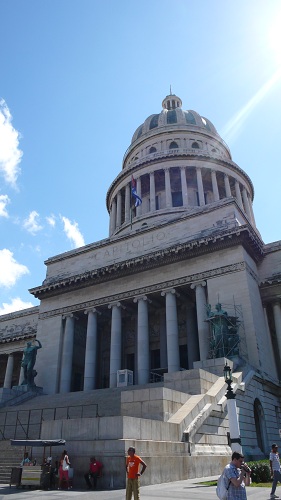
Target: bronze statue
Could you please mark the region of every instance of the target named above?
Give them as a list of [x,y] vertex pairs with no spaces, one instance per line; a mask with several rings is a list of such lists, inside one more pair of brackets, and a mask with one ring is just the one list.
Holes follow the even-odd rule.
[[24,357],[21,363],[24,373],[24,379],[21,385],[35,386],[34,379],[37,374],[36,370],[34,370],[34,366],[36,361],[37,351],[38,349],[42,348],[42,344],[39,340],[35,340],[38,344],[39,345],[35,345],[30,341],[27,342],[27,345],[23,352],[24,353]]
[[211,335],[210,344],[211,356],[216,358],[238,355],[239,351],[239,338],[237,334],[237,318],[234,316],[229,316],[227,311],[223,310],[220,302],[215,305],[215,311],[211,311],[211,305],[207,304],[207,321],[210,322],[211,328]]

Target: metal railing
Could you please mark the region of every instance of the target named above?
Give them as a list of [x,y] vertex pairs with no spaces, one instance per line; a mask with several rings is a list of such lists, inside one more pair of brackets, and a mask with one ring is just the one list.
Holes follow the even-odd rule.
[[41,435],[42,423],[45,421],[50,421],[66,419],[98,417],[98,404],[90,404],[84,405],[80,405],[61,407],[49,407],[40,409],[20,410],[10,410],[0,413],[0,440],[19,439],[38,439]]

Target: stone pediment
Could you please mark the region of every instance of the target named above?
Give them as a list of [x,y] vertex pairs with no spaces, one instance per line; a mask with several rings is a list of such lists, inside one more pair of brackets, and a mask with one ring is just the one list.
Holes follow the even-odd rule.
[[187,259],[217,250],[222,248],[226,248],[234,245],[241,244],[246,247],[248,251],[256,261],[260,260],[263,255],[263,245],[253,230],[247,225],[231,229],[212,228],[208,231],[202,232],[201,236],[193,239],[188,239],[185,243],[174,244],[168,247],[129,259],[125,259],[96,269],[60,279],[59,275],[43,282],[43,285],[29,290],[31,294],[40,299],[49,296],[68,292],[77,289],[107,281],[158,267],[173,262]]

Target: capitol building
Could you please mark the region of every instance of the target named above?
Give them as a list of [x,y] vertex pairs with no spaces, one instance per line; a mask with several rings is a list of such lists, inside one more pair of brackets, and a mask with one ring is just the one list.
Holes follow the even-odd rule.
[[[47,269],[45,280],[29,292],[41,302],[38,307],[0,316],[0,384],[2,441],[12,437],[25,438],[66,439],[68,451],[78,476],[84,469],[89,457],[93,454],[104,463],[103,487],[125,487],[125,474],[123,458],[128,446],[133,446],[149,466],[141,484],[146,484],[218,474],[231,455],[231,440],[223,374],[225,364],[231,367],[243,453],[249,460],[267,457],[272,442],[278,441],[281,424],[280,398],[281,357],[281,241],[265,244],[255,222],[253,209],[254,187],[250,178],[232,159],[231,152],[209,119],[192,110],[183,110],[181,98],[171,93],[163,99],[161,111],[146,118],[134,133],[117,176],[106,193],[106,204],[109,216],[109,235],[105,239],[49,258],[45,263]],[[23,385],[21,363],[26,342],[41,343],[36,360],[35,387]],[[21,420],[21,426],[6,424],[10,410],[28,412],[29,421]],[[35,419],[36,410],[42,417]]]

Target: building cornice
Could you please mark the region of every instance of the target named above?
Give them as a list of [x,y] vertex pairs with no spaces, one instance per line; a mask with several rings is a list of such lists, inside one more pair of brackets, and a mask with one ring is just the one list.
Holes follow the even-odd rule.
[[44,285],[28,290],[37,298],[41,299],[72,291],[133,274],[141,272],[179,261],[192,258],[225,248],[240,244],[244,246],[255,261],[259,261],[263,256],[263,244],[254,231],[247,225],[231,229],[213,231],[210,235],[192,240],[165,248],[140,256],[122,261],[69,277],[43,284]]
[[146,296],[153,293],[193,284],[216,277],[232,273],[244,271],[248,272],[249,268],[246,262],[243,261],[216,268],[206,271],[192,274],[179,278],[164,281],[151,285],[134,289],[116,294],[108,295],[105,297],[69,306],[56,309],[39,314],[39,319],[46,319],[53,316],[72,314],[79,311],[107,306],[113,303],[131,300],[136,297],[142,296]]

